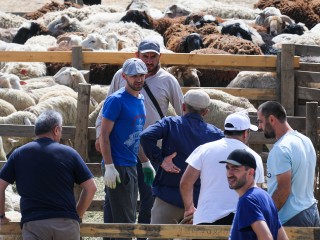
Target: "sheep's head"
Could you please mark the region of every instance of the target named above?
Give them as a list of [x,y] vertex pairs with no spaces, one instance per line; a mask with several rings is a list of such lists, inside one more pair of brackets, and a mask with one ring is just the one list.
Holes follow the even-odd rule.
[[269,30],[269,34],[273,36],[275,36],[281,33],[281,31],[285,28],[286,24],[290,24],[289,25],[296,23],[291,18],[285,15],[280,15],[282,16],[270,16],[265,19],[264,24]]
[[81,70],[77,70],[76,68],[70,67],[62,67],[53,77],[54,81],[59,84],[68,86],[76,90],[78,89],[78,84],[81,83],[86,83],[85,79],[83,75],[84,74],[85,74],[89,71]]
[[179,66],[174,66],[167,69],[168,72],[175,76],[178,81],[180,86],[193,87],[200,87],[200,81],[198,75],[199,74],[200,76],[200,72],[197,69],[189,67]]
[[185,37],[184,42],[184,52],[186,53],[190,53],[191,51],[199,49],[204,48],[204,46],[202,38],[198,33],[191,33],[191,34]]
[[164,17],[175,18],[175,17],[186,16],[190,14],[191,14],[192,11],[189,9],[180,4],[174,4],[170,6],[164,11]]

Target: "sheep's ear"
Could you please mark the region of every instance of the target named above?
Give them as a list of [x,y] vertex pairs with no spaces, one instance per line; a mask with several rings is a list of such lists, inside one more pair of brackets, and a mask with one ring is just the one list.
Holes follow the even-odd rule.
[[83,76],[87,74],[89,74],[90,70],[79,70],[82,74]]
[[202,72],[196,69],[196,72],[198,76],[202,76]]
[[32,125],[32,124],[30,120],[28,117],[24,117],[23,119],[24,125]]

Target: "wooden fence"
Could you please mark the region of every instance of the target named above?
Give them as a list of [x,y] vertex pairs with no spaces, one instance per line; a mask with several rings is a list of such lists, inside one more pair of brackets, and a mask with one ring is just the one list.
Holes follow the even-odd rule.
[[[305,133],[312,141],[316,149],[319,150],[319,140],[318,136],[320,123],[318,102],[314,102],[301,105],[298,104],[299,100],[310,101],[320,101],[320,90],[299,85],[300,80],[306,83],[319,83],[320,64],[300,63],[300,58],[295,54],[320,56],[320,47],[299,46],[284,44],[280,53],[276,56],[219,55],[175,54],[162,54],[161,60],[162,66],[183,65],[192,66],[198,68],[212,68],[220,70],[228,70],[265,71],[276,72],[278,79],[276,89],[251,89],[229,88],[213,88],[222,90],[236,96],[245,97],[251,100],[278,100],[284,105],[288,114],[288,121],[293,128]],[[81,229],[82,236],[96,236],[127,237],[129,232],[131,237],[151,236],[156,238],[173,237],[194,238],[227,239],[229,228],[210,226],[207,231],[205,227],[199,226],[142,225],[136,224],[129,225],[113,224],[109,225],[99,224],[82,224]],[[0,62],[62,62],[69,63],[81,70],[85,64],[94,63],[105,63],[121,65],[127,58],[133,57],[133,53],[105,52],[87,52],[78,47],[69,52],[0,52]],[[77,118],[76,127],[63,127],[63,138],[74,139],[74,148],[80,153],[95,176],[101,176],[100,163],[91,163],[87,153],[89,140],[95,140],[95,129],[88,127],[88,111],[91,84],[81,84],[79,88]],[[33,126],[1,125],[0,136],[34,137]],[[290,239],[320,239],[319,229],[307,228],[309,229],[287,228],[287,232],[291,236]],[[262,132],[253,132],[250,137],[249,144],[255,148],[265,160],[268,155],[262,151],[262,144],[273,144],[275,140],[265,139]],[[89,211],[102,211],[102,200],[94,200],[90,207]],[[4,234],[8,231],[17,232],[17,224],[12,223],[0,229],[0,234]],[[320,200],[319,183],[319,175],[318,164],[316,179],[316,197]],[[184,93],[191,88],[182,88]],[[252,116],[251,120],[255,123],[256,117]]]
[[[80,233],[82,237],[100,237],[123,238],[144,238],[148,237],[152,238],[187,239],[211,239],[215,240],[228,239],[230,230],[230,226],[222,226],[188,225],[166,224],[113,224],[82,223],[80,226]],[[285,227],[285,230],[290,240],[320,240],[320,228]],[[15,222],[1,225],[0,235],[21,235],[21,231],[19,223]]]

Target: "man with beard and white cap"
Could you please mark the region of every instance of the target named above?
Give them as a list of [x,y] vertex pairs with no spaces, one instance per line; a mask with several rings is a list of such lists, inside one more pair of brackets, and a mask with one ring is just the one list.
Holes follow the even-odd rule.
[[[234,113],[227,116],[224,126],[224,132],[225,138],[202,145],[193,151],[186,161],[189,164],[180,182],[180,190],[184,204],[185,209],[184,218],[193,214],[193,224],[206,225],[231,225],[232,223],[238,200],[236,192],[230,189],[225,174],[225,168],[218,162],[226,158],[234,149],[245,149],[254,155],[257,165],[257,169],[255,179],[260,187],[264,181],[264,171],[261,157],[246,145],[251,131],[257,131],[258,127],[251,124],[248,115],[244,113]],[[200,176],[201,182],[200,194],[197,207],[193,201],[193,185]]]
[[[137,58],[132,58],[124,61],[122,75],[126,82],[125,87],[120,89],[107,97],[103,107],[102,114],[100,141],[101,152],[105,163],[105,171],[104,178],[111,207],[113,223],[135,223],[137,198],[138,197],[137,174],[136,166],[138,161],[137,157],[140,144],[140,139],[139,135],[143,128],[146,116],[146,111],[144,105],[144,97],[140,92],[143,86],[147,68],[144,62]],[[152,182],[155,174],[155,172],[149,161],[144,162],[146,171],[144,172],[146,181]]]

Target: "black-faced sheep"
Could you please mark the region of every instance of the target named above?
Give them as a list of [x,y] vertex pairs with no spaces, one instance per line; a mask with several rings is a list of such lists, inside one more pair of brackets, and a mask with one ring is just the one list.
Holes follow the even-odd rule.
[[281,13],[288,16],[297,22],[301,22],[305,24],[308,29],[312,28],[314,26],[318,23],[320,22],[320,7],[319,9],[320,4],[319,0],[309,0],[311,1],[299,0],[292,1],[286,0],[281,1],[277,0],[259,0],[255,5],[254,3],[254,8],[264,9],[264,8],[273,6],[280,10]]
[[30,38],[34,36],[41,35],[47,35],[48,33],[48,29],[38,23],[34,22],[29,22],[31,23],[26,23],[21,26],[14,37],[12,42],[15,43],[23,44]]

